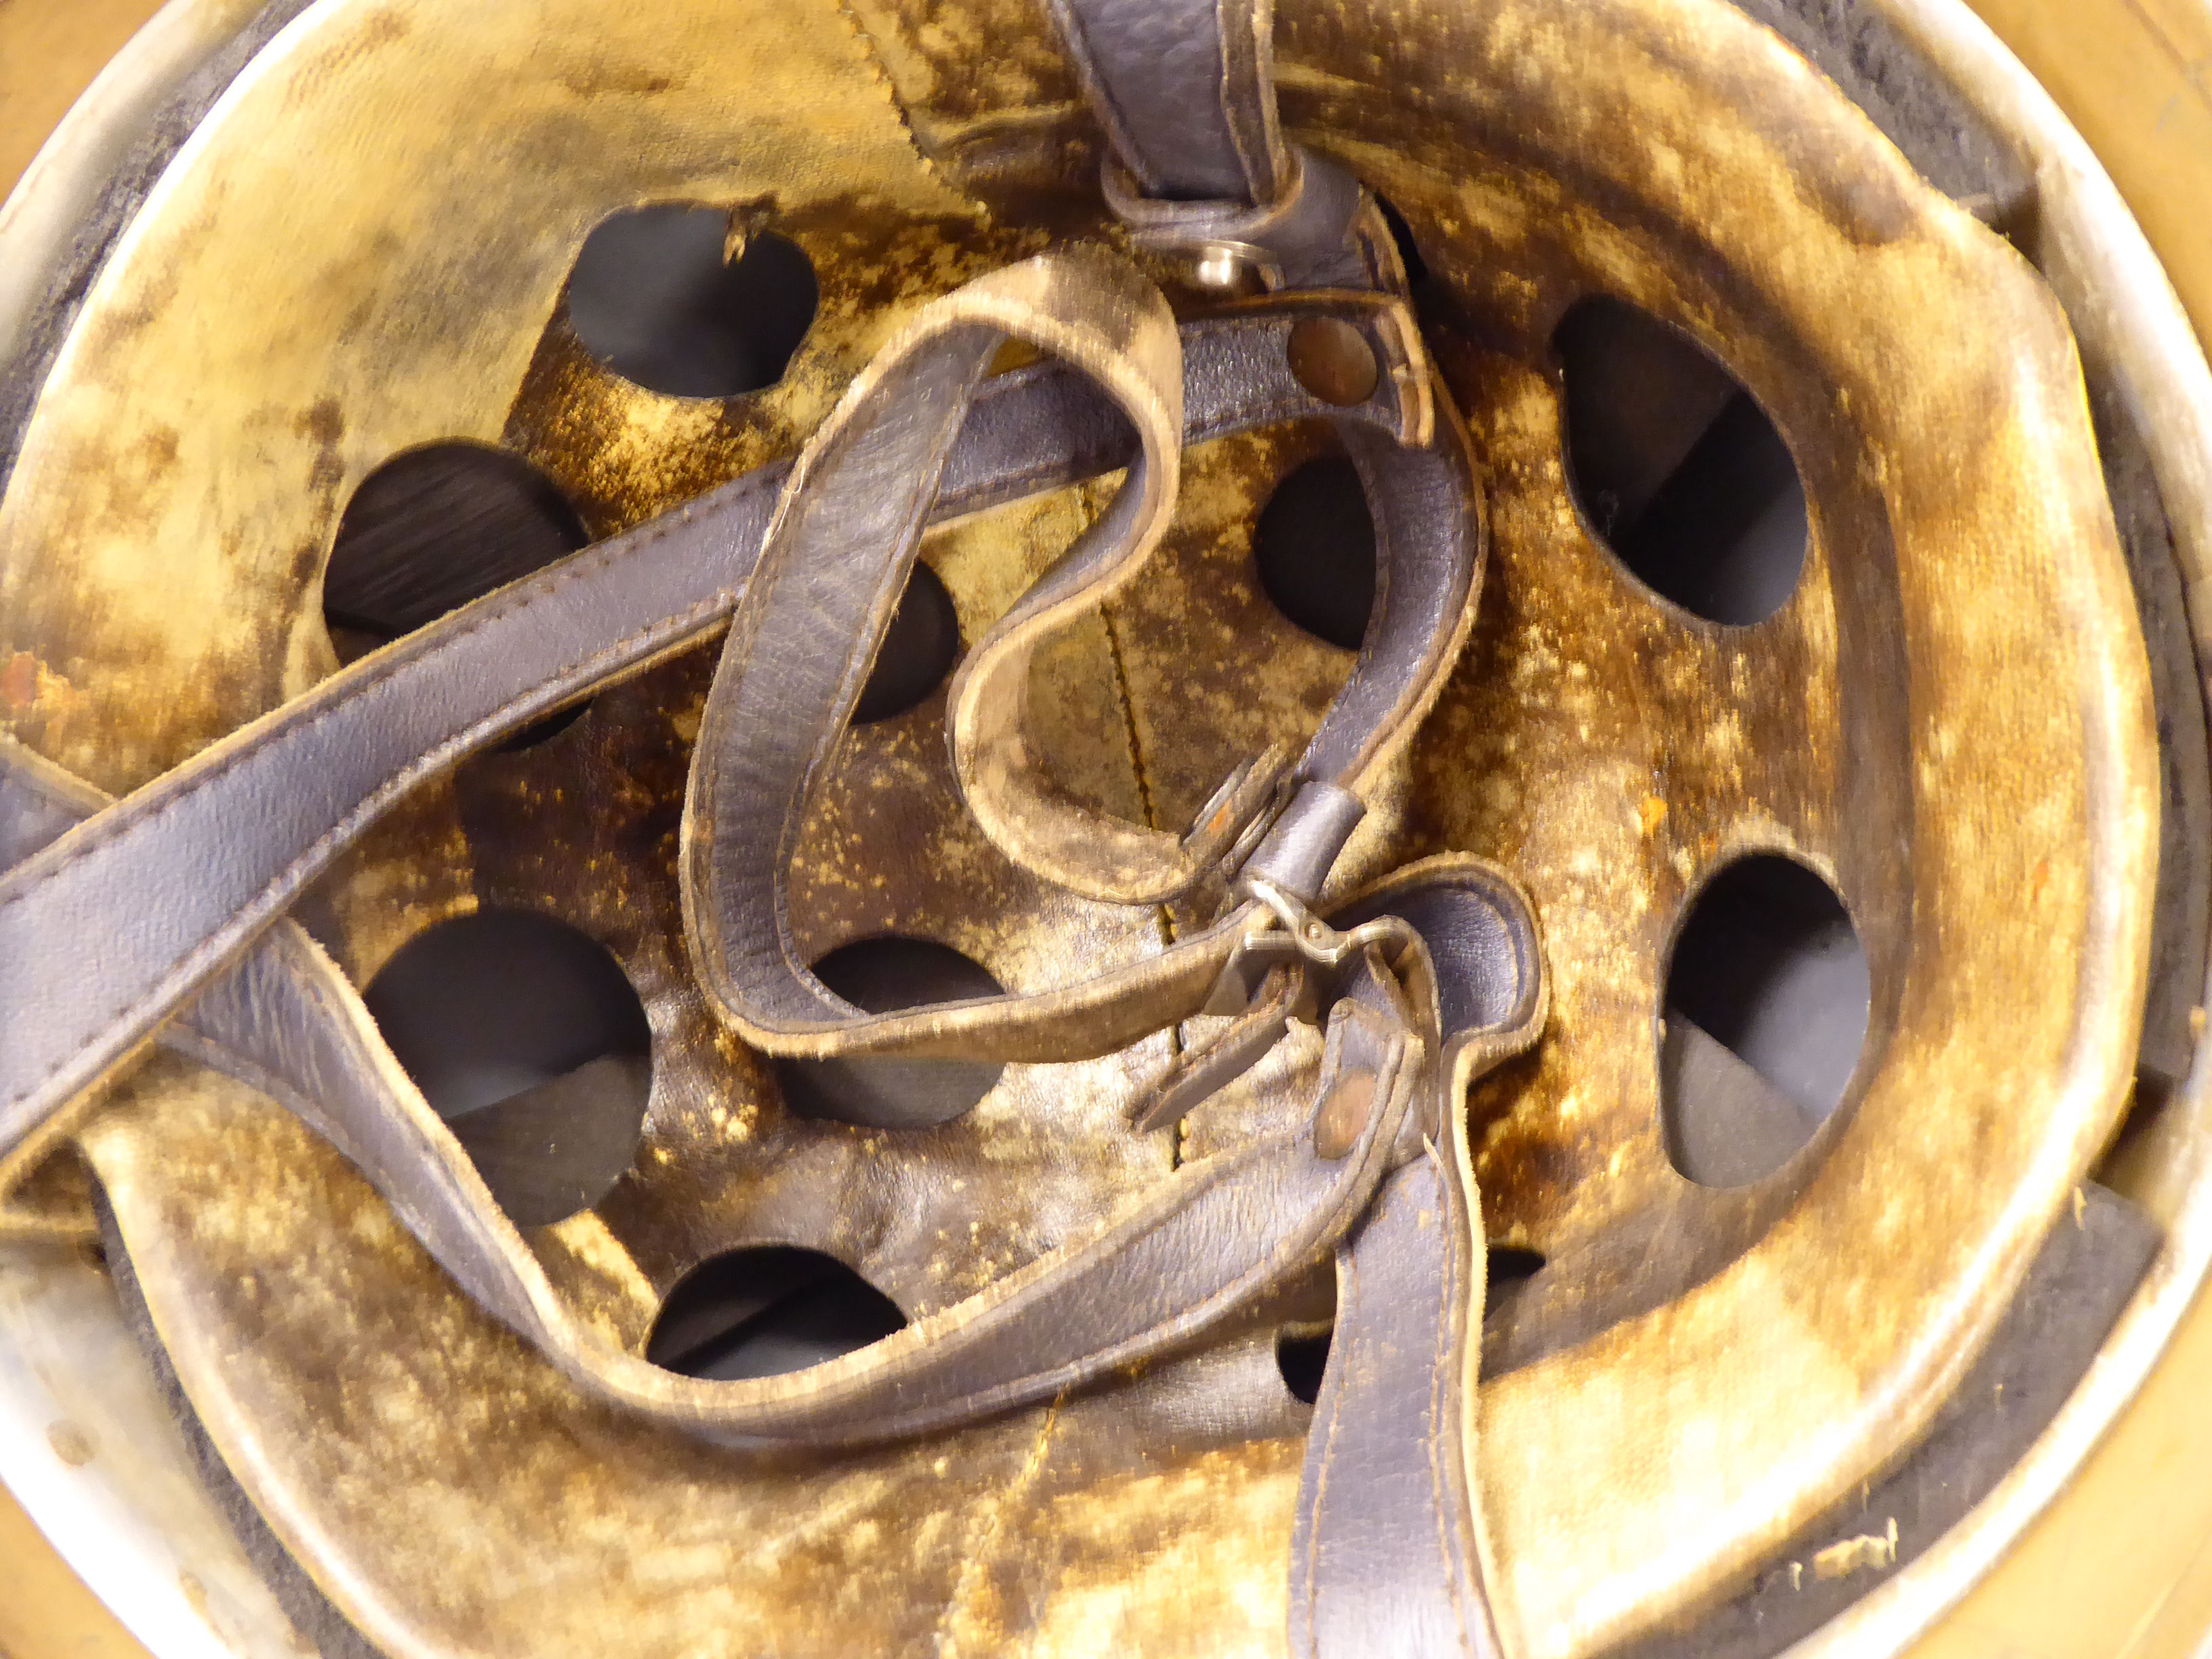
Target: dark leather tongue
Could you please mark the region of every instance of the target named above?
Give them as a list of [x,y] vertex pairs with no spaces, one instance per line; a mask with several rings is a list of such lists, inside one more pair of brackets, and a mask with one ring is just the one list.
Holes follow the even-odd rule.
[[1310,1437],[1292,1547],[1291,1651],[1301,1659],[1488,1659],[1500,1651],[1484,1592],[1468,1462],[1474,1447],[1471,1356],[1479,1346],[1481,1267],[1465,1195],[1447,1151],[1437,1149],[1392,1175],[1337,1256],[1338,1312]]

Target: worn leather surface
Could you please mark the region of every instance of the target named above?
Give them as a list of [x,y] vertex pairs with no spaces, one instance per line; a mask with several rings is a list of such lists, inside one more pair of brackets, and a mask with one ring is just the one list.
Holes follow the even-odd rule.
[[1053,0],[1054,14],[1080,66],[1093,112],[1105,128],[1117,156],[1148,195],[1181,201],[1236,201],[1249,204],[1272,204],[1282,192],[1289,170],[1277,126],[1273,84],[1273,6],[1264,0]]
[[[1510,414],[1513,414],[1513,405],[1504,394],[1500,394],[1500,398],[1493,398],[1486,408],[1491,411],[1491,418],[1495,419],[1495,412],[1503,406]],[[1504,425],[1506,428],[1506,434],[1504,439],[1506,443],[1506,449],[1513,449],[1513,440],[1519,430],[1513,423],[1513,420],[1504,420],[1497,425]],[[1793,821],[1784,827],[1788,834],[1802,834],[1802,826]],[[1631,927],[1626,927],[1623,933],[1628,933],[1628,949],[1632,949],[1632,940],[1635,940],[1635,930]],[[1508,1190],[1513,1190],[1513,1183],[1510,1178],[1501,1183]],[[1575,657],[1575,650],[1568,650],[1568,659],[1571,661],[1583,661]],[[1581,1190],[1597,1190],[1597,1183],[1589,1183],[1589,1186],[1583,1186]],[[1573,549],[1568,549],[1568,555],[1565,562],[1573,562]],[[1394,195],[1402,195],[1402,191],[1394,183]],[[1465,708],[1455,708],[1455,714],[1462,714]],[[1514,1139],[1509,1133],[1504,1137],[1499,1137],[1505,1141],[1510,1141]],[[1522,524],[1519,528],[1525,532],[1529,527]],[[1677,802],[1677,817],[1681,812],[1681,809]],[[1532,420],[1528,425],[1540,425],[1535,420]],[[1524,449],[1533,449],[1533,445],[1524,445]],[[1568,542],[1573,542],[1573,535],[1568,535]],[[1535,476],[1535,469],[1531,468],[1531,476]],[[1526,1126],[1516,1126],[1516,1128],[1526,1128]],[[1467,385],[1467,381],[1462,377],[1462,385]],[[1526,489],[1526,484],[1522,484],[1522,489]],[[1557,524],[1552,529],[1558,529]],[[1510,391],[1514,387],[1505,387]],[[1495,427],[1493,427],[1493,435],[1495,435]],[[1559,518],[1559,514],[1554,518]],[[1690,845],[1689,842],[1685,845]]]
[[1330,1355],[1308,1442],[1302,1507],[1291,1550],[1291,1651],[1302,1658],[1373,1654],[1396,1659],[1494,1659],[1499,1651],[1486,1605],[1469,1480],[1473,1389],[1470,1333],[1480,1328],[1482,1268],[1455,1149],[1432,1147],[1393,1176],[1337,1256],[1337,1312]]
[[[915,538],[938,484],[933,447],[950,441],[965,392],[995,349],[996,331],[970,339],[946,309],[941,340],[911,334],[854,388],[847,425],[824,433],[815,470],[794,486],[805,508],[769,533],[772,577],[747,590],[706,708],[689,792],[684,842],[688,930],[703,981],[748,1039],[773,1052],[957,1053],[1002,1060],[1072,1057],[1123,1042],[1173,1016],[1173,999],[1218,970],[1227,941],[1252,926],[1252,908],[1232,911],[1148,963],[1149,989],[1125,978],[1034,994],[868,1016],[829,994],[797,956],[787,909],[790,850],[914,559]],[[1061,793],[1023,732],[1031,665],[1042,644],[1132,579],[1164,527],[1177,465],[1165,311],[1146,319],[1160,365],[1115,391],[1145,432],[1145,454],[1104,513],[969,652],[950,692],[952,753],[966,803],[1002,851],[1061,887],[1118,902],[1158,902],[1207,875],[1244,822],[1231,812],[1183,837],[1110,819]],[[1361,655],[1288,781],[1364,789],[1428,703],[1463,639],[1480,560],[1478,501],[1463,441],[1449,416],[1431,414],[1414,379],[1412,416],[1379,385],[1376,401],[1338,422],[1368,482],[1382,592]],[[1109,373],[1116,351],[1071,333],[1051,342],[1073,359]],[[1445,434],[1432,449],[1401,442],[1407,428]],[[968,290],[974,316],[990,317],[988,282]]]
[[1536,934],[1478,868],[1453,882],[1413,869],[1346,905],[1332,920],[1341,928],[1383,913],[1404,917],[1421,936],[1435,969],[1437,1063],[1425,1080],[1431,1096],[1421,1137],[1336,1253],[1336,1322],[1307,1447],[1291,1564],[1291,1646],[1297,1656],[1388,1655],[1395,1659],[1493,1659],[1501,1651],[1489,1604],[1476,1482],[1480,1453],[1476,1407],[1486,1260],[1463,1103],[1468,1082],[1543,1023],[1547,994]]
[[[787,1379],[720,1384],[674,1378],[582,1331],[558,1304],[527,1250],[398,1069],[334,967],[287,923],[198,1006],[179,1046],[287,1102],[378,1182],[413,1229],[483,1303],[596,1390],[655,1414],[736,1442],[897,1437],[1029,1402],[1176,1346],[1282,1280],[1357,1218],[1386,1164],[1424,1070],[1419,1041],[1343,1002],[1332,1015],[1318,1097],[1323,1107],[1358,1073],[1376,1101],[1349,1153],[1316,1153],[1308,1133],[1193,1166],[1079,1243],[1051,1254],[859,1356]],[[754,760],[842,726],[905,577],[914,536],[936,496],[975,380],[1000,344],[1000,322],[1025,328],[1103,377],[1139,420],[1160,500],[1170,499],[1181,428],[1179,349],[1167,311],[1116,265],[1040,260],[972,285],[918,321],[799,460],[769,529],[767,571],[725,650],[740,677],[798,706],[708,714],[700,752]],[[267,739],[234,748],[195,784],[159,786],[51,844],[99,851],[135,834],[146,859],[177,804],[285,750]],[[1384,721],[1417,707],[1460,637],[1474,567],[1472,536],[1446,530],[1445,603],[1382,610],[1378,635],[1410,618],[1434,635],[1411,653],[1425,668],[1406,696],[1379,701]],[[775,620],[766,600],[790,589],[793,548],[799,574],[826,585],[800,608],[817,616],[843,585],[877,613],[839,658],[833,633],[805,634]],[[27,838],[52,832],[73,802],[26,763],[18,829]],[[265,732],[312,732],[386,682],[374,676],[297,726],[271,721]],[[1532,955],[1506,963],[1505,1010],[1528,1006]],[[1464,495],[1398,503],[1472,525]],[[1066,602],[1081,603],[1090,573],[1078,558],[1061,567]],[[73,866],[47,850],[21,866],[62,872]],[[883,523],[849,520],[855,486]],[[799,659],[780,660],[763,642],[806,641]],[[800,673],[826,668],[811,713]],[[726,832],[709,817],[693,846],[711,848]],[[773,796],[740,780],[734,798],[748,805]],[[1120,557],[1110,509],[1101,545]],[[810,514],[824,545],[807,555]],[[1140,465],[1124,491],[1147,494]],[[692,793],[717,799],[711,775]],[[18,903],[38,903],[35,876]],[[1363,748],[1390,734],[1362,732]]]
[[[783,473],[772,466],[619,538],[584,550],[373,654],[0,878],[0,1144],[13,1144],[125,1055],[283,908],[360,830],[423,778],[592,687],[647,665],[722,623],[750,572]],[[987,416],[973,456],[955,447],[933,511],[945,518],[1120,461],[1127,430],[1054,374],[1005,376],[976,401]],[[1281,369],[1257,382],[1238,373],[1280,359],[1278,354],[1236,347],[1194,356],[1186,384],[1188,419],[1202,434],[1322,410]],[[1099,1052],[1157,1026],[1161,1017],[1115,985],[1094,998],[1132,1008],[1120,1026],[1063,1039],[1056,1053]],[[94,935],[109,941],[95,967],[60,971],[77,940]],[[1143,974],[1195,987],[1212,969],[1188,958]],[[1249,326],[1278,340],[1288,325],[1279,318]],[[1073,440],[1064,445],[1047,422],[1069,418]],[[1241,331],[1231,322],[1201,326],[1214,337]]]
[[[1349,1071],[1374,1075],[1383,1100],[1352,1156],[1331,1164],[1313,1156],[1310,1129],[1194,1165],[1076,1245],[1033,1263],[975,1298],[848,1360],[759,1384],[691,1382],[615,1352],[566,1313],[531,1255],[383,1046],[349,987],[293,923],[280,923],[242,967],[205,995],[168,1044],[270,1094],[347,1154],[474,1298],[589,1384],[619,1401],[736,1444],[890,1438],[1010,1408],[1183,1345],[1324,1251],[1360,1214],[1389,1162],[1399,1126],[1422,1085],[1418,1047],[1370,1020],[1334,1019],[1316,1101]],[[1540,986],[1523,971],[1534,959],[1526,943],[1498,985],[1472,994],[1507,1012],[1481,1031],[1515,1047],[1533,1036]],[[11,833],[48,831],[69,812],[58,791],[38,788],[39,766],[11,754],[0,799]],[[1410,908],[1419,908],[1425,883],[1442,882],[1437,903],[1510,901],[1510,887],[1478,867],[1464,875],[1449,867],[1410,872]],[[1524,911],[1494,916],[1489,927],[1533,940]]]
[[[2063,325],[2014,253],[1928,192],[1879,131],[1775,37],[1720,6],[1283,10],[1277,40],[1285,132],[1347,160],[1402,213],[1429,270],[1424,319],[1492,466],[1493,546],[1516,550],[1468,654],[1499,672],[1458,676],[1431,724],[1436,757],[1410,788],[1393,846],[1482,845],[1537,868],[1559,1000],[1541,1057],[1478,1091],[1485,1205],[1498,1234],[1548,1259],[1512,1301],[1529,1315],[1486,1391],[1486,1479],[1508,1638],[1554,1656],[1592,1652],[1653,1620],[1689,1616],[1789,1530],[1793,1507],[1863,1456],[1875,1468],[1912,1438],[1984,1336],[2068,1187],[2044,1181],[2063,1135],[2078,1170],[2103,1143],[2132,1063],[2139,934],[2071,930],[2065,992],[2026,993],[2016,975],[2057,969],[2052,926],[1997,949],[2051,849],[2115,836],[2087,885],[2140,880],[2150,818],[2140,807],[2069,817],[2063,833],[1958,811],[1967,797],[1932,785],[1937,748],[1957,767],[1968,705],[2067,633],[2107,665],[2057,674],[2063,711],[1991,722],[1973,786],[2040,801],[2067,763],[2019,746],[2068,730],[2136,779],[2147,726],[2131,628],[2094,484],[2012,471],[2026,444],[2057,440],[2059,404],[2010,377],[2033,357],[2072,384]],[[1561,441],[1560,319],[1592,295],[1630,301],[1696,339],[1775,418],[1813,504],[1806,570],[1789,605],[1740,631],[1663,609],[1623,570],[1578,500]],[[1705,877],[1753,845],[1786,852],[1828,874],[1852,911],[1875,975],[1864,1084],[1789,1165],[1752,1188],[1700,1188],[1667,1158],[1654,1022],[1672,933]],[[1948,1233],[1996,1182],[2033,1182],[2045,1220],[2014,1231],[2016,1206],[1983,1212],[2010,1243],[1943,1256],[1989,1270],[1954,1352],[1888,1346],[1901,1367],[1871,1394],[1871,1350],[1905,1328],[1856,1316],[1914,1282],[1916,1310],[1938,1306],[1932,1237],[1869,1249],[1938,1141],[1971,1146],[1984,1183],[1914,1210]],[[1012,136],[1040,154],[1056,123],[1017,85],[1004,105],[944,96],[933,46],[896,3],[862,6],[917,121],[979,191],[1042,187],[1045,169],[1021,170]],[[1998,611],[1984,587],[1994,571],[2056,573],[2015,562],[2026,514],[2080,512],[2069,549],[2102,548],[2027,612]],[[2074,998],[2112,1020],[2099,1062],[2041,1019]],[[1956,394],[1932,392],[1926,308],[1936,293],[1963,295],[1940,362]],[[1752,1353],[1803,1390],[1764,1396],[1742,1383]],[[1983,1060],[1960,1067],[1968,1010],[1990,1018]],[[1983,520],[1966,501],[2003,476],[2014,501]],[[1163,732],[1206,700],[1163,687]],[[1956,986],[1938,1021],[1906,987]],[[1911,316],[1913,344],[1894,356],[1873,340]],[[1960,926],[1936,929],[1930,903],[1962,905]],[[2073,693],[2135,687],[2093,710]],[[1938,463],[1926,421],[1951,434]]]
[[1273,0],[1045,0],[1112,154],[1101,178],[1106,198],[1138,244],[1182,256],[1226,250],[1271,289],[1405,289],[1405,276],[1386,226],[1358,179],[1331,159],[1283,143],[1273,77]]
[[[475,1297],[597,1393],[732,1444],[832,1443],[920,1434],[1045,1399],[1183,1346],[1287,1279],[1361,1218],[1421,1109],[1419,1138],[1431,1145],[1466,1086],[1440,1036],[1431,958],[1416,968],[1429,1011],[1415,1030],[1387,975],[1357,973],[1330,1012],[1311,1125],[1181,1171],[1091,1235],[854,1356],[787,1376],[733,1383],[678,1379],[608,1345],[565,1316],[522,1243],[392,1060],[335,969],[290,924],[281,924],[196,1006],[173,1044],[285,1102],[356,1162]],[[1112,505],[964,663],[953,702],[992,718],[953,724],[954,746],[1018,750],[1032,640],[1125,580],[1165,528],[1185,426],[1180,341],[1164,302],[1126,267],[1091,258],[1033,261],[973,283],[923,314],[854,386],[787,477],[757,557],[722,523],[720,569],[744,559],[745,582],[702,726],[685,826],[690,931],[707,978],[757,1042],[774,1030],[782,984],[823,988],[793,960],[779,870],[812,780],[848,719],[881,642],[981,379],[1009,332],[1052,349],[1103,383],[1141,442]],[[1430,698],[1465,634],[1480,543],[1463,441],[1451,428],[1443,469],[1381,489],[1406,428],[1427,437],[1437,420],[1385,405],[1382,442],[1352,441],[1376,518],[1382,595],[1362,657],[1298,775],[1344,795]],[[161,786],[67,830],[68,791],[25,763],[16,828],[27,842],[61,830],[11,899],[20,919],[106,848],[137,842],[107,879],[142,878],[191,847],[191,807],[230,806],[290,766],[328,764],[313,734],[390,682],[371,674],[296,724],[276,720],[187,782]],[[1389,1437],[1408,1394],[1453,1401],[1432,1441],[1462,1474],[1468,1243],[1441,1261],[1370,1244],[1371,1297],[1389,1307],[1443,1307],[1452,1335],[1417,1376],[1393,1370],[1375,1395],[1332,1396],[1330,1422]],[[1370,1518],[1371,1496],[1313,1480],[1307,1504],[1336,1554],[1372,1553],[1407,1495]],[[1444,952],[1451,969],[1499,973],[1495,1029],[1540,1004],[1533,948]],[[262,891],[279,903],[374,807],[334,812],[314,848],[259,849],[277,871]],[[1457,1541],[1446,1574],[1479,1584],[1462,1484],[1410,1500]],[[1092,812],[1063,809],[1058,857],[1115,834]],[[717,893],[735,875],[769,897],[771,915],[732,915]],[[1398,1346],[1354,1322],[1338,1352],[1346,1367]],[[941,1044],[975,1047],[933,1009],[908,1018]],[[1007,770],[965,773],[971,804],[1006,790]],[[1533,927],[1510,893],[1491,931],[1527,939]],[[1378,392],[1428,393],[1419,368],[1378,382]],[[1335,1607],[1344,1571],[1317,1568],[1315,1595]],[[1001,809],[1006,827],[1050,811],[1033,797]],[[1234,939],[1255,920],[1249,904],[1216,931]],[[656,644],[696,625],[709,600],[696,604]],[[830,999],[825,1011],[842,1026],[866,1018]],[[1218,850],[1242,830],[1241,817],[1213,829]],[[463,738],[496,731],[496,708]],[[251,917],[224,941],[252,940]]]

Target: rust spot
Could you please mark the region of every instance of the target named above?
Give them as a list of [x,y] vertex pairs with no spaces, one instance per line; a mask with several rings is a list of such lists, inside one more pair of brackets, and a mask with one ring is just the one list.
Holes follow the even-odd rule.
[[138,441],[149,479],[159,479],[172,471],[178,463],[179,453],[179,435],[174,428],[165,425],[155,425],[149,428]]
[[1362,1070],[1347,1074],[1334,1085],[1316,1115],[1315,1125],[1315,1151],[1319,1157],[1331,1160],[1340,1159],[1352,1150],[1367,1125],[1375,1104],[1376,1078],[1371,1071]]
[[295,423],[298,431],[325,448],[335,446],[343,438],[345,422],[342,409],[333,398],[320,398],[298,416]]
[[0,701],[12,712],[21,713],[27,709],[35,699],[39,689],[40,666],[38,659],[29,652],[17,651],[0,670]]

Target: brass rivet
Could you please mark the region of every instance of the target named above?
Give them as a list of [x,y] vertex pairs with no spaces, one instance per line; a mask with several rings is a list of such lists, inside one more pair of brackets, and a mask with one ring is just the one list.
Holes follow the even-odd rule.
[[1337,407],[1349,406],[1365,402],[1376,390],[1380,372],[1376,356],[1364,335],[1355,326],[1336,317],[1312,317],[1298,322],[1290,332],[1287,353],[1289,366],[1300,385],[1317,399]]
[[1366,1129],[1375,1104],[1377,1079],[1372,1071],[1362,1069],[1346,1073],[1334,1084],[1316,1114],[1314,1122],[1314,1146],[1316,1155],[1328,1161],[1340,1160],[1352,1152]]

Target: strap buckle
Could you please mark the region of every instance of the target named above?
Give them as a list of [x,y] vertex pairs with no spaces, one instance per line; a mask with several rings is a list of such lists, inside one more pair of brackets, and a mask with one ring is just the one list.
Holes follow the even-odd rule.
[[1237,885],[1268,912],[1267,921],[1237,943],[1200,1012],[1212,1015],[1235,1015],[1250,1008],[1259,987],[1276,968],[1288,966],[1301,968],[1308,989],[1295,1016],[1310,1020],[1334,998],[1328,994],[1345,971],[1370,948],[1378,949],[1389,970],[1402,980],[1408,961],[1426,949],[1417,931],[1401,917],[1386,913],[1348,929],[1337,929],[1318,915],[1301,899],[1267,876],[1249,875]]
[[[1426,973],[1426,947],[1411,925],[1397,915],[1385,914],[1347,929],[1337,929],[1314,914],[1303,900],[1270,878],[1254,874],[1238,886],[1267,912],[1235,947],[1200,1013],[1233,1017],[1230,1026],[1179,1058],[1132,1109],[1131,1122],[1141,1133],[1169,1126],[1249,1069],[1279,1041],[1292,1020],[1320,1025],[1340,1000],[1344,983],[1367,964],[1396,982],[1393,1001],[1403,1012],[1407,981]],[[1317,1128],[1316,1146],[1351,1144],[1343,1135]],[[1322,1116],[1341,1129],[1342,1111]],[[1380,954],[1380,964],[1370,963],[1369,952]],[[1342,1155],[1341,1148],[1322,1154],[1331,1158]]]
[[1252,277],[1267,292],[1317,289],[1375,289],[1401,295],[1407,291],[1404,270],[1386,224],[1358,179],[1333,161],[1287,146],[1287,174],[1276,198],[1259,204],[1238,200],[1183,201],[1149,197],[1125,164],[1109,153],[1102,165],[1102,189],[1107,203],[1139,247],[1159,256],[1193,260],[1194,277],[1204,286],[1232,292]]

